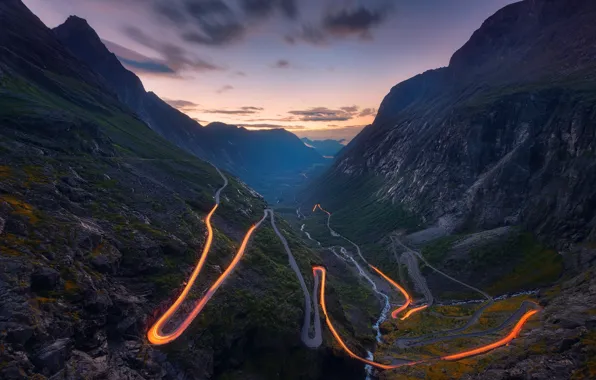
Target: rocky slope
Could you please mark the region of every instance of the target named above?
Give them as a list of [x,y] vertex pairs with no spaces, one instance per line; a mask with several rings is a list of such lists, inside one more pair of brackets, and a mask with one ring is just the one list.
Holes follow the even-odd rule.
[[[214,204],[213,194],[223,181],[213,167],[171,144],[154,132],[112,94],[101,78],[71,55],[47,28],[18,0],[0,1],[0,242],[0,379],[177,379],[362,378],[363,367],[341,357],[328,344],[315,351],[307,349],[299,342],[304,300],[283,248],[268,223],[257,231],[243,261],[187,332],[175,343],[157,348],[148,344],[145,335],[148,327],[164,307],[170,304],[194,265],[205,238],[204,217]],[[211,255],[191,298],[199,297],[229,263],[247,228],[262,217],[265,202],[243,183],[230,176],[230,184],[222,194],[222,204],[213,218],[215,237]],[[277,225],[284,233],[311,288],[310,267],[321,259],[304,245],[280,218]],[[332,293],[330,304],[337,316],[342,314],[341,306]],[[350,323],[343,321],[343,329],[351,331]]]
[[[596,59],[596,3],[588,0],[526,0],[505,7],[485,21],[465,45],[454,54],[448,67],[429,71],[394,86],[383,101],[374,123],[363,130],[340,154],[331,169],[311,183],[301,196],[304,207],[321,202],[333,215],[336,231],[362,245],[369,260],[396,275],[404,270],[396,263],[389,245],[389,234],[394,234],[411,246],[420,249],[438,268],[495,294],[542,288],[538,300],[546,307],[539,320],[515,348],[463,362],[385,373],[383,378],[435,378],[548,379],[585,379],[594,377],[594,314],[583,306],[591,303],[595,292],[591,279],[596,258],[593,242],[596,238],[596,190]],[[434,295],[455,291],[423,265],[421,269]],[[547,288],[560,278],[554,288]]]
[[371,186],[362,196],[373,194],[376,201],[384,201],[418,218],[416,227],[433,225],[442,218],[450,218],[454,230],[481,230],[509,224],[520,224],[554,243],[593,240],[595,223],[593,212],[596,196],[592,186],[596,173],[594,138],[596,118],[596,64],[596,30],[592,22],[596,12],[596,3],[586,0],[536,0],[524,1],[507,6],[489,18],[464,46],[454,54],[448,67],[424,73],[395,86],[383,101],[376,120],[351,142],[326,176],[320,179],[321,191],[310,197],[324,201],[327,196],[337,210],[346,199],[333,197],[334,190],[352,182],[364,181]]
[[65,23],[53,29],[59,40],[77,57],[102,77],[108,87],[117,94],[118,98],[133,110],[154,130],[174,144],[199,157],[210,161],[238,176],[269,199],[275,200],[276,190],[290,179],[301,180],[301,173],[307,171],[314,165],[326,162],[316,151],[305,146],[295,135],[283,130],[249,131],[243,128],[231,127],[223,128],[221,123],[213,123],[209,128],[204,128],[196,121],[169,105],[152,92],[147,92],[137,76],[123,67],[116,56],[108,50],[95,32],[86,21],[72,15]]

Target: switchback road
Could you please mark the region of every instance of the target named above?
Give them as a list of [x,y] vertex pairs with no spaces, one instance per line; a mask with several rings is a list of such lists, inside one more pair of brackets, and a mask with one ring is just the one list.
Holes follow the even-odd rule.
[[[213,229],[210,220],[220,204],[220,195],[228,184],[228,179],[218,168],[214,166],[224,181],[223,185],[215,192],[215,205],[205,219],[208,235],[200,258],[182,292],[175,301],[147,332],[147,337],[150,343],[157,345],[167,344],[178,338],[188,327],[209,301],[238,264],[244,255],[248,242],[255,231],[269,215],[272,227],[282,243],[288,256],[290,265],[296,274],[304,294],[305,306],[304,322],[302,329],[301,339],[307,347],[314,348],[319,347],[322,343],[322,335],[317,294],[319,283],[318,277],[314,279],[313,298],[309,294],[306,284],[293,255],[285,238],[278,229],[275,223],[274,212],[270,209],[265,209],[263,218],[248,230],[237,252],[229,266],[219,277],[202,298],[198,301],[193,309],[173,331],[166,333],[162,330],[175,314],[187,297],[206,262],[213,240]],[[311,309],[314,305],[314,336],[310,338],[311,322]]]
[[384,370],[396,369],[405,366],[410,366],[418,364],[427,363],[438,360],[457,360],[487,352],[496,348],[506,345],[518,336],[523,326],[531,316],[539,312],[538,308],[527,311],[523,314],[507,336],[492,343],[456,353],[428,359],[416,361],[405,359],[395,359],[396,364],[391,365],[375,362],[360,356],[353,352],[346,344],[335,328],[330,318],[326,306],[325,300],[326,268],[319,266],[313,267],[313,275],[320,278],[320,301],[322,310],[325,317],[327,326],[338,343],[347,354],[351,357],[373,367]]
[[[302,329],[301,338],[304,344],[311,348],[319,347],[322,343],[322,335],[317,295],[318,283],[318,278],[315,278],[312,299],[309,293],[306,284],[295,259],[284,236],[279,231],[275,223],[274,212],[271,210],[265,210],[270,214],[272,227],[284,246],[286,252],[288,256],[290,265],[294,271],[303,291],[305,305],[304,320]],[[311,338],[309,335],[311,323],[311,303],[314,307],[314,337]]]
[[[373,367],[384,370],[398,368],[403,366],[419,364],[439,360],[456,360],[479,354],[484,353],[507,344],[517,337],[523,326],[528,319],[540,311],[540,307],[533,302],[524,301],[518,310],[499,326],[488,330],[463,334],[454,334],[465,330],[477,322],[484,310],[493,303],[493,298],[481,290],[464,283],[448,275],[432,266],[420,253],[411,249],[402,243],[397,236],[391,236],[393,246],[399,245],[404,249],[407,256],[418,269],[417,257],[432,269],[451,280],[478,292],[487,298],[488,302],[473,315],[463,327],[448,331],[438,332],[444,336],[428,338],[428,336],[401,339],[402,345],[407,347],[407,341],[416,341],[409,346],[427,345],[438,342],[462,338],[480,337],[499,332],[512,323],[517,319],[518,321],[508,335],[495,342],[457,353],[421,361],[413,361],[405,359],[399,359],[391,365],[375,362],[369,358],[361,357],[350,350],[333,326],[326,309],[324,295],[325,289],[326,269],[320,266],[313,268],[314,278],[321,277],[321,293],[320,297],[321,305],[329,329],[344,351],[351,357]],[[331,213],[322,208],[320,204],[315,204],[313,212],[319,209],[328,215],[327,226],[333,236],[341,237],[355,246],[360,257],[378,274],[404,295],[406,302],[392,313],[392,318],[397,318],[399,314],[411,305],[412,299],[405,289],[378,269],[367,262],[356,244],[332,230],[330,226]],[[412,277],[420,276],[423,281],[418,280],[421,289],[426,287],[427,291],[422,290],[429,304],[412,308],[406,312],[401,319],[406,319],[414,313],[425,309],[431,306],[434,300],[420,272],[408,269]],[[416,283],[417,278],[413,278]]]

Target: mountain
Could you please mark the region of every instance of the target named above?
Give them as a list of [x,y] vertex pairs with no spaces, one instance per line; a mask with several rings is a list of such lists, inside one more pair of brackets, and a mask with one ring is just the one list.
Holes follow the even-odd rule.
[[596,167],[590,158],[593,154],[595,77],[596,33],[590,18],[596,14],[596,3],[585,0],[564,1],[536,0],[511,4],[490,17],[465,45],[454,54],[448,67],[426,72],[395,86],[383,100],[376,120],[350,143],[321,181],[330,185],[321,192],[329,191],[329,197],[334,197],[331,185],[342,187],[346,183],[370,178],[368,194],[374,192],[376,201],[389,203],[417,217],[420,225],[430,225],[442,218],[453,220],[455,229],[479,228],[484,229],[510,224],[522,224],[544,237],[563,238],[570,242],[593,239],[595,235],[592,207],[596,194],[588,181],[595,173]]
[[294,135],[286,131],[276,130],[250,131],[243,128],[204,128],[196,121],[169,105],[155,94],[145,90],[139,78],[123,66],[115,55],[107,49],[97,34],[84,19],[72,15],[61,25],[54,29],[56,36],[72,53],[105,80],[105,84],[117,95],[119,99],[134,111],[154,130],[171,142],[191,153],[235,174],[270,200],[276,200],[280,195],[280,188],[287,187],[302,179],[301,174],[310,170],[313,166],[326,163],[324,159],[314,150],[307,147]]
[[[171,143],[155,132],[113,94],[104,80],[64,47],[52,32],[18,0],[0,0],[0,268],[0,379],[143,379],[272,378],[305,379],[364,378],[363,367],[339,355],[328,339],[318,350],[306,349],[299,338],[305,300],[283,247],[268,220],[257,230],[241,263],[182,337],[167,346],[150,346],[146,340],[147,329],[178,294],[195,265],[207,238],[205,217],[214,205],[214,192],[225,183],[215,168]],[[230,263],[247,229],[262,218],[266,203],[251,189],[228,173],[229,181],[212,221],[215,236],[212,251],[189,297],[196,300]],[[322,261],[318,254],[306,247],[283,219],[277,220],[308,284],[312,288],[311,266]],[[336,316],[345,316],[338,292],[330,294],[329,306]],[[355,277],[335,283],[338,289],[353,289]],[[348,316],[338,321],[344,331],[354,331]],[[183,312],[194,305],[185,304]]]
[[318,152],[322,155],[328,157],[333,157],[337,155],[344,147],[343,142],[344,140],[336,140],[332,139],[320,140],[311,140],[307,138],[300,139],[308,146],[312,147]]
[[[594,302],[595,293],[586,289],[596,283],[592,279],[596,262],[596,186],[596,24],[596,2],[589,0],[525,0],[508,5],[487,19],[471,38],[453,55],[448,66],[420,74],[393,87],[381,103],[376,120],[351,141],[323,175],[307,184],[300,196],[302,211],[319,202],[333,215],[334,230],[361,245],[364,256],[382,268],[402,268],[403,261],[395,263],[395,238],[423,253],[436,268],[494,295],[541,289],[536,298],[545,307],[540,327],[528,334],[529,342],[505,359],[493,356],[496,364],[484,368],[478,378],[523,378],[546,362],[559,363],[558,370],[540,371],[539,378],[592,378],[593,351],[578,329],[594,332],[593,319],[581,304]],[[456,290],[425,265],[420,267],[434,296],[451,300]],[[573,335],[577,346],[561,348],[556,342]],[[571,326],[559,321],[570,319],[576,321]],[[566,365],[557,359],[563,357],[570,359]],[[549,351],[538,347],[559,347]]]

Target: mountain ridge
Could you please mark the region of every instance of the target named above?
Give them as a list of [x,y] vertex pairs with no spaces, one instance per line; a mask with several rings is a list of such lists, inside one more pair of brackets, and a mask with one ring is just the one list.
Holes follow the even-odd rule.
[[[385,178],[383,185],[376,187],[377,198],[392,203],[421,216],[425,223],[434,223],[442,216],[453,215],[459,219],[461,227],[493,228],[511,221],[527,223],[529,227],[547,238],[556,229],[561,235],[578,233],[577,227],[558,225],[556,221],[571,219],[576,205],[590,203],[594,194],[584,185],[577,200],[558,198],[566,195],[546,194],[534,197],[540,190],[539,182],[548,183],[548,172],[554,170],[572,170],[564,166],[581,165],[581,155],[591,152],[590,140],[594,131],[581,125],[589,124],[594,88],[589,85],[596,75],[594,61],[587,58],[596,56],[596,34],[591,26],[591,16],[596,15],[596,3],[582,0],[567,3],[555,0],[537,0],[511,4],[490,17],[465,45],[454,54],[449,67],[431,70],[396,85],[383,100],[374,123],[366,128],[347,145],[321,182],[330,182],[334,177],[344,182],[359,176],[371,175]],[[545,48],[556,28],[565,28],[554,46],[573,40],[562,53],[555,51],[553,60],[542,64]],[[491,36],[498,30],[508,27],[521,25],[523,38],[499,39],[497,44]],[[503,51],[509,52],[508,58],[499,61],[499,70],[484,58],[472,59],[476,51],[493,51],[498,55]],[[528,203],[530,197],[543,200],[554,207],[552,216],[546,216],[541,208]],[[582,233],[572,240],[578,241],[595,235],[591,224],[586,219]],[[525,190],[511,181],[517,176],[523,181],[530,180],[537,183]],[[549,150],[556,151],[549,139],[552,132],[559,137],[557,144],[559,153],[548,155]],[[559,21],[555,17],[563,3],[568,4]],[[497,183],[502,184],[503,189],[486,191]],[[525,65],[541,62],[535,71]],[[539,23],[524,22],[528,19],[543,20]],[[533,176],[518,172],[521,167]],[[557,210],[556,202],[567,205]],[[511,198],[506,195],[513,192],[520,195]],[[554,115],[557,106],[564,111]],[[513,72],[505,78],[502,72]],[[518,36],[513,29],[508,35]],[[550,162],[538,157],[549,157]],[[572,127],[561,130],[565,124]]]
[[[121,103],[101,78],[63,46],[52,32],[18,0],[0,0],[0,215],[0,331],[0,379],[154,379],[265,378],[277,376],[306,379],[364,377],[363,367],[336,355],[327,343],[315,351],[304,347],[299,336],[304,300],[285,251],[270,223],[256,230],[245,257],[202,314],[176,342],[162,348],[147,344],[147,329],[188,278],[208,237],[205,217],[213,208],[223,182],[228,183],[213,219],[213,249],[218,251],[208,257],[191,295],[196,301],[204,288],[212,284],[230,264],[245,232],[262,217],[267,203],[239,179],[227,175],[227,182],[213,166],[171,143],[150,128],[126,105]],[[276,218],[301,272],[308,273],[321,257],[305,246],[283,218]],[[342,315],[335,296],[331,294],[335,314]],[[193,305],[191,300],[182,305],[182,312]],[[340,322],[350,330],[346,319]]]
[[[298,137],[289,132],[283,133],[269,130],[257,131],[250,131],[246,129],[228,129],[234,136],[226,136],[217,128],[206,128],[192,118],[168,104],[152,91],[147,92],[138,76],[126,69],[116,56],[106,48],[99,36],[85,20],[72,15],[61,25],[54,28],[54,32],[62,43],[78,58],[100,75],[117,95],[122,102],[126,104],[134,111],[154,130],[176,145],[201,158],[207,160],[236,175],[272,201],[281,196],[279,192],[287,181],[297,182],[301,179],[300,173],[310,170],[313,166],[324,164],[325,160],[317,153],[300,142]],[[257,149],[241,142],[242,138],[256,145]],[[237,144],[232,149],[228,138],[234,138]],[[276,145],[270,142],[273,137],[280,137]]]

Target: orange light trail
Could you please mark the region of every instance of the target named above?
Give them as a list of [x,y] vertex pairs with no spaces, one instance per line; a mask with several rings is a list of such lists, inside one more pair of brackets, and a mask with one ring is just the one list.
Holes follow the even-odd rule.
[[198,302],[192,311],[176,329],[170,333],[166,334],[163,333],[163,328],[178,309],[187,296],[197,278],[205,263],[213,240],[213,230],[211,224],[211,218],[218,206],[217,203],[205,219],[208,231],[208,235],[206,243],[199,261],[185,287],[183,291],[176,300],[148,331],[147,337],[150,342],[155,345],[161,345],[169,343],[178,338],[188,327],[212,297],[223,282],[233,270],[241,259],[243,255],[249,240],[256,227],[254,224],[246,234],[243,241],[234,258],[228,267],[219,277],[202,298]]
[[321,276],[320,295],[319,299],[321,307],[325,316],[326,324],[333,335],[344,351],[351,357],[364,363],[384,370],[393,369],[407,365],[413,365],[421,362],[414,362],[395,365],[386,365],[369,360],[359,356],[349,349],[349,348],[342,339],[335,329],[329,317],[326,307],[325,296],[326,274],[326,268],[319,266],[313,267],[313,274],[316,276],[318,272]]
[[512,330],[507,336],[500,340],[496,342],[470,350],[455,354],[444,356],[440,359],[447,360],[456,360],[475,355],[481,354],[487,352],[491,350],[507,344],[517,337],[523,326],[529,318],[538,312],[538,310],[530,310],[524,314],[516,324]]
[[315,204],[312,211],[315,212],[317,208],[318,208],[325,213],[330,216],[331,216],[331,213],[324,209],[322,207],[320,204]]
[[[338,333],[335,329],[329,317],[326,307],[325,295],[326,275],[326,269],[320,265],[313,267],[313,275],[317,277],[317,272],[321,277],[320,294],[319,298],[321,307],[325,316],[326,323],[330,331],[344,351],[351,357],[364,363],[383,370],[387,370],[394,369],[405,366],[410,366],[425,363],[436,359],[430,359],[394,365],[386,365],[369,360],[359,356],[349,349]],[[532,310],[527,312],[523,315],[509,334],[504,338],[494,343],[456,354],[448,355],[438,358],[442,360],[456,360],[475,355],[487,352],[493,349],[507,344],[517,337],[523,326],[529,318],[538,312],[538,310]]]
[[429,305],[424,305],[419,307],[418,307],[408,310],[404,316],[399,319],[402,320],[402,321],[408,318],[413,314],[419,311],[426,309],[428,306]]
[[377,268],[369,264],[369,266],[387,281],[402,293],[406,300],[406,301],[403,305],[396,309],[391,313],[392,319],[396,319],[399,313],[400,313],[404,310],[410,305],[412,300],[410,296],[405,289],[386,275]]

